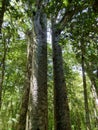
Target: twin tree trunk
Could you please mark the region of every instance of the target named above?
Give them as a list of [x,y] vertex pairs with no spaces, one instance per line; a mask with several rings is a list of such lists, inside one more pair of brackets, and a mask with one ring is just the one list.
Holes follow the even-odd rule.
[[27,129],[32,130],[47,130],[48,124],[48,111],[47,94],[47,25],[46,16],[42,11],[42,9],[38,9],[34,17],[34,33],[32,37],[34,40],[33,56],[32,61],[32,72],[30,82],[30,87],[29,102],[27,123]]
[[[31,32],[28,33],[28,38],[30,46],[29,47],[29,51],[28,64],[27,66],[28,70],[27,74],[28,73],[27,77],[28,77],[27,81],[28,83],[25,94],[24,95],[21,111],[20,118],[17,130],[48,130],[48,112],[47,93],[47,25],[46,16],[42,11],[42,9],[38,8],[34,17],[34,27]],[[27,118],[26,117],[27,114]],[[27,121],[25,120],[27,119]]]
[[53,55],[53,64],[54,80],[54,116],[55,130],[71,130],[70,116],[69,111],[68,100],[67,95],[67,91],[65,81],[63,66],[62,51],[61,46],[59,44],[59,38],[60,36],[56,30],[54,25],[53,24],[52,22],[52,39]]

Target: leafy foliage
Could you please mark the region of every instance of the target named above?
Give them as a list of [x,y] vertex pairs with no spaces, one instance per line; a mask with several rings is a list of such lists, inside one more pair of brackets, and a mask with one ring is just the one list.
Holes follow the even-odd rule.
[[[91,87],[92,83],[91,80],[92,76],[95,80],[96,87],[94,92],[97,92],[98,88],[98,44],[97,46],[98,38],[98,20],[96,12],[97,12],[97,8],[95,6],[96,1],[86,1],[82,0],[78,1],[70,0],[52,0],[47,3],[47,6],[43,6],[43,11],[47,12],[48,19],[50,19],[51,15],[55,18],[59,19],[57,22],[65,15],[67,11],[72,11],[75,7],[86,6],[86,8],[82,10],[78,10],[76,14],[72,16],[71,20],[67,22],[66,27],[61,31],[60,44],[63,49],[64,69],[67,87],[68,93],[68,97],[70,109],[71,121],[72,126],[72,130],[80,130],[80,129],[84,130],[86,126],[85,125],[84,105],[83,86],[81,75],[81,49],[80,42],[83,41],[85,49],[85,63],[87,82],[88,95],[89,99],[90,113],[90,118],[93,130],[97,130],[98,126],[97,119],[98,111],[95,102],[95,98],[92,91]],[[2,28],[2,35],[0,35],[0,77],[1,79],[2,67],[2,61],[4,54],[5,49],[4,46],[4,42],[7,49],[6,54],[4,76],[3,86],[2,103],[2,108],[0,114],[0,128],[6,130],[15,130],[15,127],[18,120],[20,108],[22,93],[23,95],[25,81],[27,56],[26,57],[27,49],[27,43],[25,35],[26,31],[32,29],[32,14],[36,9],[35,2],[24,0],[10,0],[12,1],[6,0],[7,9],[5,13]],[[49,123],[48,128],[52,130],[54,129],[54,117],[53,111],[54,113],[53,94],[54,96],[53,89],[53,74],[52,61],[51,56],[52,58],[52,51],[49,43],[48,48],[48,99],[49,109],[48,107],[49,115]],[[0,0],[0,13],[1,11],[2,4]],[[28,8],[28,4],[30,4],[32,9]]]

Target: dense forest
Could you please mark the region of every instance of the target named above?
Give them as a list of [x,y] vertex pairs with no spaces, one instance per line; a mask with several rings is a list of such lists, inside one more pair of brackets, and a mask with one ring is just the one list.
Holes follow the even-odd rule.
[[0,0],[0,130],[98,130],[98,0]]

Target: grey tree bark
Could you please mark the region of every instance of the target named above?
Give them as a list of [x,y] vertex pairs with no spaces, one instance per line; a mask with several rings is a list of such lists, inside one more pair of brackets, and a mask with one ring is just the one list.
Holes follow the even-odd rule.
[[34,16],[34,36],[35,41],[34,56],[32,62],[32,74],[30,88],[29,103],[28,120],[29,121],[28,128],[30,130],[47,130],[48,128],[48,111],[47,94],[47,23],[46,16],[43,10],[42,3],[41,5],[40,1],[37,1],[37,9]]
[[59,32],[55,26],[53,22],[52,23],[52,39],[53,55],[53,65],[54,81],[54,118],[55,126],[55,130],[71,130],[70,116],[69,109],[67,94],[67,90],[65,80],[63,67],[62,50],[60,45],[59,44],[60,33]]
[[[28,54],[27,73],[27,80],[26,89],[24,94],[23,99],[20,117],[19,121],[18,128],[17,130],[47,130],[48,122],[48,114],[47,95],[47,23],[46,16],[43,10],[43,4],[41,0],[37,0],[36,3],[36,10],[33,15],[32,19],[33,26],[32,24],[32,29],[29,33],[28,31],[28,38],[29,44]],[[31,9],[32,11],[32,9],[31,5],[29,5]],[[26,117],[27,115],[27,119]]]

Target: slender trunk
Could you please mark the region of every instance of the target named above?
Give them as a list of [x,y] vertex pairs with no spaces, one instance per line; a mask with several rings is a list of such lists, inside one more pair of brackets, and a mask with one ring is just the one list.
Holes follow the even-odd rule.
[[5,72],[5,65],[6,53],[7,51],[5,45],[7,43],[4,43],[4,52],[2,60],[2,70],[1,74],[0,87],[0,108],[1,110],[2,100],[2,91],[4,78]]
[[[95,89],[97,95],[98,97],[98,88],[96,82],[96,75],[93,73],[95,64],[94,64],[90,62],[86,61],[85,63],[86,65],[85,69],[87,73],[89,78],[90,78],[91,82],[93,85],[93,86]],[[93,88],[92,87],[92,89],[93,89]]]
[[84,58],[85,50],[84,45],[85,44],[81,43],[81,47],[82,59],[81,58],[82,72],[83,83],[84,93],[84,99],[85,109],[86,123],[86,130],[91,130],[91,127],[89,114],[88,99],[87,88],[86,81],[85,68],[85,64],[84,66],[85,62],[84,64],[85,60]]
[[30,119],[30,123],[29,130],[47,130],[48,124],[48,113],[47,96],[47,28],[46,30],[47,26],[46,16],[43,12],[42,8],[38,8],[34,17],[34,31],[36,35],[34,36],[35,38],[35,45],[33,66],[32,70],[33,69],[31,85],[30,90],[30,99],[29,106],[30,104],[28,115],[29,113]]
[[[7,49],[6,46],[6,41],[4,41],[4,53],[1,63],[2,70],[1,74],[0,85],[0,108],[1,110],[2,98],[2,89],[4,77],[5,71],[5,62]],[[3,21],[5,10],[6,12],[6,8],[9,3],[8,1],[8,4],[6,0],[2,0],[1,5],[2,3],[2,7],[0,9],[0,38],[1,40],[1,36],[2,32],[1,33]],[[8,39],[8,41],[9,41],[9,40]]]
[[32,71],[31,73],[32,69],[32,64],[33,50],[34,46],[32,45],[34,45],[34,41],[32,39],[32,32],[28,31],[27,34],[28,45],[27,52],[27,66],[26,81],[25,86],[24,90],[25,88],[23,95],[22,101],[20,114],[19,121],[17,125],[17,130],[25,130],[26,128],[26,117],[28,108],[29,96],[30,86],[30,82]]
[[[95,116],[95,127],[98,128],[98,118],[97,118],[98,117],[98,110],[97,107],[98,107],[98,104],[97,101],[98,101],[98,93],[96,93],[96,88],[97,87],[95,82],[95,78],[93,80],[91,80],[91,91],[92,91],[93,101],[94,104],[93,105],[94,105],[94,109],[93,110],[94,110],[94,116]],[[96,87],[95,86],[96,86]]]
[[[93,86],[94,87],[97,98],[98,98],[98,88],[96,83],[96,79],[93,77],[90,78],[90,79]],[[93,88],[92,87],[92,89],[93,89]]]
[[54,116],[55,130],[71,130],[70,116],[69,111],[68,100],[67,95],[67,91],[65,81],[63,66],[62,51],[61,46],[59,44],[59,36],[58,32],[55,31],[55,28],[52,24],[52,39],[53,55],[53,63],[54,79]]
[[93,98],[94,108],[95,124],[96,128],[98,127],[98,122],[97,115],[97,111],[98,103],[97,105],[98,95],[98,88],[96,82],[96,75],[93,73],[95,64],[94,64],[90,62],[87,61],[85,62],[86,66],[86,71],[91,82],[91,90]]
[[[95,63],[97,63],[97,64],[96,70],[97,68],[96,76],[98,82],[98,62]],[[97,50],[97,59],[96,60],[98,61],[98,43],[96,48]]]
[[81,130],[81,123],[80,116],[78,110],[77,111],[76,117],[77,115],[76,120],[77,130]]
[[0,108],[1,110],[2,102],[2,95],[3,85],[5,73],[5,66],[6,56],[8,49],[7,43],[8,44],[9,44],[10,40],[10,38],[8,38],[8,42],[6,42],[5,37],[3,40],[2,38],[3,46],[3,50],[4,50],[2,59],[1,64],[1,73],[0,86]]

